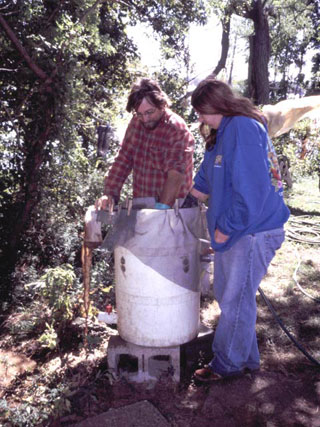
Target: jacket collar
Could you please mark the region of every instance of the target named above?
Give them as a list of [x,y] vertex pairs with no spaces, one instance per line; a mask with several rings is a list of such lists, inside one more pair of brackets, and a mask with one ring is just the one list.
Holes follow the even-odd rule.
[[223,116],[222,120],[221,121],[218,129],[217,130],[217,134],[219,134],[223,132],[225,128],[231,120],[232,120],[233,116]]

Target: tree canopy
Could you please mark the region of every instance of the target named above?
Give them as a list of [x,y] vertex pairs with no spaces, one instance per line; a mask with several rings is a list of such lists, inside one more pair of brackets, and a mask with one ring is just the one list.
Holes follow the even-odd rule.
[[[252,30],[248,37],[249,52],[248,59],[248,86],[247,95],[258,104],[265,104],[269,102],[270,88],[270,71],[271,65],[275,70],[275,79],[278,72],[282,74],[283,87],[290,67],[293,63],[300,71],[305,61],[305,56],[308,48],[319,48],[319,22],[320,14],[319,5],[316,0],[300,1],[286,0],[282,1],[274,0],[207,0],[213,12],[219,15],[222,27],[221,52],[221,58],[212,73],[217,74],[226,66],[230,43],[230,34],[232,30],[231,19],[234,15],[244,18],[252,23]],[[308,85],[308,82],[304,82],[304,76],[300,72],[295,83]],[[283,99],[287,94],[289,89],[284,87],[282,91]],[[317,84],[319,88],[319,75]]]
[[41,223],[40,214],[44,205],[50,210],[49,202],[61,208],[66,217],[76,218],[83,212],[85,200],[80,197],[81,189],[95,164],[95,146],[97,125],[110,122],[122,112],[121,96],[139,73],[136,66],[138,59],[137,48],[127,36],[126,26],[148,21],[155,31],[162,35],[163,42],[178,49],[190,21],[205,22],[205,13],[199,2],[151,1],[138,2],[130,1],[114,1],[70,0],[64,1],[56,0],[2,1],[0,12],[1,74],[0,79],[1,107],[1,179],[0,200],[2,213],[1,232],[4,238],[1,250],[3,272],[12,271],[19,257],[25,252],[26,240],[22,238],[32,225]]

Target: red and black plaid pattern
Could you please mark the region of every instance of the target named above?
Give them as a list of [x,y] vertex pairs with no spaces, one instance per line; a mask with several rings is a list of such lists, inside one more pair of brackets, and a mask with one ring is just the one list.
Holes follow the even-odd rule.
[[178,197],[183,199],[190,190],[192,185],[193,154],[194,148],[194,139],[183,119],[168,109],[167,109],[156,128],[153,130],[146,129],[137,117],[134,116],[129,123],[125,136],[118,154],[108,174],[105,178],[104,189],[104,194],[119,197],[121,189],[130,172],[133,171],[133,197],[154,197],[159,198],[169,170],[173,169],[185,175],[185,180],[180,190]]

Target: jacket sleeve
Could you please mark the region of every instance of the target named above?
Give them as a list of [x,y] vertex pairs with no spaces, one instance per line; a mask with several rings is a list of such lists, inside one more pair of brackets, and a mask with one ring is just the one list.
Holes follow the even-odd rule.
[[199,191],[205,194],[209,194],[210,192],[206,177],[205,168],[206,170],[206,154],[205,157],[201,164],[199,169],[197,173],[194,178],[194,188]]
[[227,158],[227,170],[231,177],[231,202],[228,207],[217,219],[217,228],[225,234],[230,235],[234,232],[246,229],[253,223],[258,220],[265,205],[267,197],[271,190],[271,182],[269,172],[269,166],[267,154],[267,135],[265,130],[256,121],[242,117],[226,129],[224,137],[227,143],[232,144],[233,148],[230,154]]

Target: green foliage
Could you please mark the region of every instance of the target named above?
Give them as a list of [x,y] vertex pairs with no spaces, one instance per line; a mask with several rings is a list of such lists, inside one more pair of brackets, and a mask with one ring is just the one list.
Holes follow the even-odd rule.
[[270,21],[271,47],[271,65],[274,71],[274,81],[280,81],[280,85],[276,91],[272,93],[274,100],[285,99],[289,93],[304,93],[312,87],[313,83],[306,79],[303,73],[303,68],[307,51],[312,47],[317,49],[315,42],[319,29],[314,23],[316,13],[319,13],[316,1],[311,1],[307,4],[303,1],[290,0],[278,1],[273,0],[273,12]]
[[[319,234],[319,197],[320,193],[319,188],[319,178],[315,176],[305,176],[294,181],[292,188],[285,190],[284,195],[285,201],[291,211],[293,216],[290,221],[295,221],[294,215],[314,215],[310,224],[310,231]],[[306,223],[306,228],[302,228],[297,232],[301,233],[301,237],[309,237],[317,239],[317,235],[308,232],[308,226]],[[295,218],[299,221],[295,225],[300,228],[299,218]],[[319,269],[317,267],[315,271],[319,273]],[[304,221],[302,217],[300,221]],[[316,286],[316,282],[314,282],[314,286]],[[314,222],[314,227],[311,223]]]
[[78,310],[78,305],[79,293],[76,286],[76,276],[71,265],[66,265],[50,269],[36,282],[32,283],[27,286],[40,301],[42,301],[43,305],[48,311],[48,320],[45,324],[45,329],[38,340],[42,346],[52,350],[56,348],[62,335]]
[[[133,4],[71,0],[66,2],[32,0],[27,2],[19,1],[13,2],[5,1],[1,8],[1,14],[31,59],[32,67],[15,47],[12,41],[4,31],[0,32],[2,72],[0,78],[0,94],[2,101],[0,112],[1,129],[0,134],[0,232],[2,236],[0,245],[1,267],[6,274],[15,263],[14,282],[34,280],[35,270],[72,262],[78,275],[80,263],[81,234],[83,230],[83,217],[86,210],[102,192],[102,181],[118,148],[117,138],[111,134],[109,151],[104,159],[98,158],[96,154],[97,126],[108,123],[113,125],[122,117],[128,88],[138,74],[136,47],[127,35],[126,26],[142,22],[148,23],[159,35],[163,35],[163,44],[167,49],[182,45],[189,22],[205,22],[206,14],[201,1],[177,2],[170,0],[159,3],[149,0]],[[129,187],[125,185],[123,195],[129,194]],[[43,79],[40,72],[48,77]],[[20,266],[24,266],[22,275]]]
[[16,308],[14,317],[6,325],[6,330],[10,332],[12,346],[14,346],[18,343],[31,337],[38,337],[44,330],[46,321],[49,321],[50,315],[50,311],[45,303],[39,300],[33,290],[31,296],[29,288],[28,290],[24,290],[23,297],[21,291],[16,293],[17,299],[23,299],[24,305]]
[[72,315],[71,307],[72,303],[70,296],[70,292],[75,281],[75,275],[71,265],[65,265],[67,266],[58,267],[50,269],[41,277],[39,282],[35,285],[40,295],[47,303],[53,314],[53,318],[57,321],[59,320],[70,319]]
[[135,18],[131,15],[132,23],[130,24],[135,25],[138,21],[147,23],[152,27],[155,32],[161,36],[161,42],[163,46],[167,48],[166,55],[167,59],[181,54],[184,44],[184,40],[189,24],[198,22],[200,24],[206,23],[207,17],[207,13],[206,2],[202,0],[188,0],[181,2],[173,0],[163,0],[159,2],[152,0],[141,1],[135,5]]
[[198,125],[197,127],[193,127],[192,132],[195,138],[195,142],[194,161],[194,169],[195,173],[197,172],[203,159],[205,151],[205,143],[203,138],[200,133]]
[[289,132],[274,140],[275,147],[278,153],[286,155],[290,161],[290,172],[294,181],[303,178],[301,177],[320,175],[320,152],[319,129],[316,121],[309,119],[305,119],[298,122]]
[[32,333],[34,333],[38,323],[38,318],[37,318],[30,312],[28,312],[20,319],[18,323],[12,323],[14,324],[8,326],[9,329],[16,339],[20,339],[28,337]]
[[69,389],[67,385],[61,384],[54,387],[45,386],[37,382],[37,378],[35,378],[28,397],[21,403],[10,408],[5,398],[0,400],[0,416],[3,423],[2,425],[8,427],[30,427],[46,423],[53,416],[58,417],[69,412],[71,407],[70,400],[68,399]]
[[40,343],[42,347],[47,348],[51,349],[49,350],[54,350],[58,345],[58,335],[53,325],[48,325],[50,324],[46,323],[46,329],[44,333],[38,338],[38,342]]
[[[275,100],[285,99],[289,93],[295,93],[319,90],[319,77],[317,73],[320,69],[314,69],[312,79],[305,78],[304,69],[307,54],[314,52],[315,58],[319,49],[319,24],[320,12],[318,0],[310,0],[306,2],[302,0],[270,0],[266,1],[256,0],[207,0],[206,4],[212,8],[212,12],[222,23],[231,18],[231,35],[236,33],[238,37],[248,40],[249,59],[248,63],[250,67],[254,51],[253,44],[247,39],[263,29],[260,25],[257,12],[261,8],[267,20],[268,30],[270,37],[271,50],[270,54],[269,73],[271,81],[271,98]],[[242,18],[245,23],[233,19],[235,15]],[[262,49],[261,43],[258,50]],[[247,96],[251,96],[250,90]],[[269,44],[267,39],[265,44]]]

